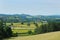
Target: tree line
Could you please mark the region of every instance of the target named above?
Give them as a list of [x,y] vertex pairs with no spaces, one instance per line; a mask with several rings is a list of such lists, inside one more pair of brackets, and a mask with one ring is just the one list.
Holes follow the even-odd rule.
[[12,31],[10,26],[6,26],[6,23],[2,21],[4,20],[0,19],[0,40],[4,39],[2,38],[7,38],[12,36]]
[[37,26],[35,30],[35,34],[47,33],[48,32],[60,31],[60,22],[59,22],[49,21],[51,22],[47,22],[47,24],[43,24],[42,22],[42,24],[39,28],[37,24]]

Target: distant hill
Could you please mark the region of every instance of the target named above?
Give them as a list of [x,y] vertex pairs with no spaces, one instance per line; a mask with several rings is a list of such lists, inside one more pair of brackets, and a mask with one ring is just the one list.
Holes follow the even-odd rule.
[[48,16],[38,15],[34,16],[25,14],[11,14],[13,15],[5,14],[0,14],[0,19],[3,19],[3,21],[8,22],[29,22],[34,21],[32,22],[37,21],[35,22],[44,21],[50,21],[48,20],[52,21],[50,20],[60,21],[60,15],[54,15]]

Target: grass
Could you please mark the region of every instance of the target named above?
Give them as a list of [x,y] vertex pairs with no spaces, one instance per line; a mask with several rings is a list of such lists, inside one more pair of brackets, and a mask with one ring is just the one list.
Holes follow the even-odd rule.
[[[30,24],[30,26],[28,26],[28,23],[20,24],[22,23],[13,23],[12,27],[13,27],[12,31],[14,32],[12,33],[25,33],[29,31],[30,29],[33,33],[35,28],[36,28],[35,23],[34,25],[32,21]],[[10,23],[6,23],[7,26],[12,24]],[[40,26],[40,23],[39,24]],[[17,28],[17,29],[16,30],[16,28]],[[20,28],[20,29],[19,30],[19,28]],[[24,28],[24,29],[23,30],[23,28]]]
[[[30,30],[29,29],[13,29],[13,31],[12,29],[13,33],[26,33]],[[34,29],[33,29],[30,31],[34,32]]]
[[21,37],[20,36],[16,37],[12,37],[8,39],[5,40],[60,40],[60,31],[57,32],[53,32],[42,34],[35,35],[31,36],[27,36]]

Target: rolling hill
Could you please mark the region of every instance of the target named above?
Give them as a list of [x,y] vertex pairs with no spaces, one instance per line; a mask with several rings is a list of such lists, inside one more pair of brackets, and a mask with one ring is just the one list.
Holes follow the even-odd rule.
[[13,37],[9,39],[5,39],[8,40],[60,40],[60,31],[56,32],[52,32],[43,34],[41,34],[30,36],[26,36],[22,37],[18,36],[19,37]]
[[50,21],[48,20],[52,21],[50,20],[55,21],[53,20],[57,21],[60,21],[60,15],[53,15],[49,16],[51,15],[47,16],[39,15],[34,16],[26,14],[12,14],[14,15],[6,14],[0,14],[0,19],[3,19],[3,21],[8,22],[16,22],[14,23],[19,22],[31,22],[38,21],[36,22],[43,21]]

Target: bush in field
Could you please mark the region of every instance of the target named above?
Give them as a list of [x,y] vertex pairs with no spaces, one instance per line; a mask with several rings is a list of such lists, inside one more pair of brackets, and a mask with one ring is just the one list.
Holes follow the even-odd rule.
[[10,24],[13,25],[13,23]]
[[21,24],[24,24],[24,22],[21,22]]
[[34,22],[35,26],[38,27],[38,24]]
[[29,29],[28,34],[32,34],[32,31],[30,30]]
[[11,35],[14,37],[18,36],[18,33],[15,33]]
[[30,26],[30,23],[26,24],[29,26]]

